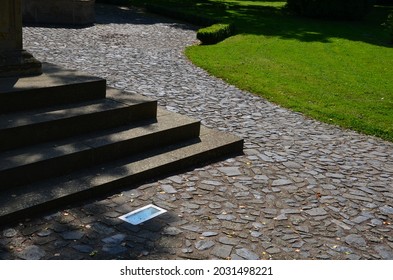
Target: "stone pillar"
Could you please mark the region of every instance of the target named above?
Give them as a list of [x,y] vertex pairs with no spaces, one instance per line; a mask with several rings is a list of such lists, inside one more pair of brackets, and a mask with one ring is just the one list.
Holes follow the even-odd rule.
[[42,70],[41,63],[34,58],[33,56],[23,49],[22,32],[21,0],[1,0],[0,3],[0,77],[21,76],[29,76],[41,74]]

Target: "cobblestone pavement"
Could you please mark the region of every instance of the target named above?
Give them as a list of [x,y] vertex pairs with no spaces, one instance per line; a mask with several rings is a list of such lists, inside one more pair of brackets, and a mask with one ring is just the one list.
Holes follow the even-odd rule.
[[[315,121],[277,106],[215,78],[190,63],[182,53],[186,46],[196,43],[194,27],[132,10],[106,6],[97,6],[97,25],[86,28],[61,28],[29,27],[24,29],[25,47],[41,60],[54,63],[72,69],[77,69],[106,78],[109,85],[157,98],[161,106],[202,120],[204,125],[236,134],[245,139],[245,155],[145,184],[102,199],[50,213],[0,229],[0,258],[5,259],[393,259],[393,144]],[[132,226],[122,222],[118,216],[150,203],[166,208],[168,213],[139,226]]]

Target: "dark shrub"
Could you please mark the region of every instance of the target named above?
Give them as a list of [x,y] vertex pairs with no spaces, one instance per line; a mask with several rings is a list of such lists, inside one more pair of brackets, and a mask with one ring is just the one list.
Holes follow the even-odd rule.
[[118,5],[130,4],[130,1],[128,0],[96,0],[96,2],[100,3],[104,3]]
[[389,5],[389,6],[393,5],[393,0],[376,0],[376,2],[375,0],[376,4],[381,5]]
[[390,14],[389,14],[387,19],[385,23],[384,24],[385,27],[389,33],[390,37],[391,43],[393,43],[393,13],[392,13]]
[[197,35],[197,39],[199,39],[202,43],[206,45],[211,44],[215,44],[233,35],[233,29],[232,25],[228,24],[214,24],[214,25],[204,28],[198,30]]
[[291,10],[298,14],[312,17],[323,18],[348,19],[360,19],[364,17],[371,9],[374,3],[374,0],[287,0],[287,7]]

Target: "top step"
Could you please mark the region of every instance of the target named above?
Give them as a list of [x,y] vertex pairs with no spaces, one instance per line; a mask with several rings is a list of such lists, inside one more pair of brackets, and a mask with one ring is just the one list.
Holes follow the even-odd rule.
[[49,106],[69,104],[79,102],[105,98],[106,92],[106,80],[98,77],[91,76],[72,70],[65,70],[55,65],[43,63],[43,74],[38,76],[18,78],[0,78],[0,113],[4,113],[42,108]]

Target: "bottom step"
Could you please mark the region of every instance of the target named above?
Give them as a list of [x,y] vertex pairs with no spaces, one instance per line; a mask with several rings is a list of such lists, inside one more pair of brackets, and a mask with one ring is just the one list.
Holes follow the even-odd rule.
[[103,165],[64,177],[61,177],[36,184],[13,189],[2,192],[0,198],[0,224],[14,221],[39,212],[45,211],[83,199],[91,198],[95,195],[127,187],[136,187],[136,184],[148,179],[179,171],[227,156],[241,154],[244,141],[235,136],[201,127],[200,137],[190,142],[184,142],[179,146],[172,146],[164,150],[159,150],[149,156],[141,157],[139,159],[131,158]]

